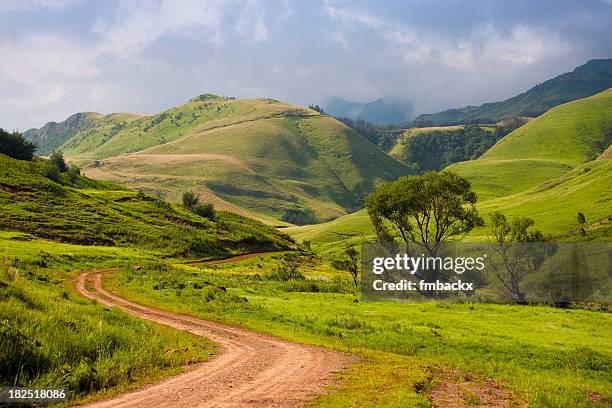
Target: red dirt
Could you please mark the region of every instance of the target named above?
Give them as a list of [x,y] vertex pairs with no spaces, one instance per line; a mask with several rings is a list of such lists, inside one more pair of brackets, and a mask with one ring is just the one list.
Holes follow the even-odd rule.
[[[128,301],[105,290],[102,285],[102,274],[115,269],[108,269],[81,273],[76,282],[78,292],[82,295],[110,307],[116,306],[135,316],[177,329],[187,331],[214,341],[219,345],[219,352],[208,361],[197,365],[189,371],[135,391],[106,400],[85,405],[92,408],[115,407],[295,407],[302,406],[317,395],[326,391],[326,387],[333,383],[332,374],[348,367],[351,359],[344,354],[322,348],[294,343],[258,333],[189,316],[159,310]],[[232,259],[243,259],[254,254]]]

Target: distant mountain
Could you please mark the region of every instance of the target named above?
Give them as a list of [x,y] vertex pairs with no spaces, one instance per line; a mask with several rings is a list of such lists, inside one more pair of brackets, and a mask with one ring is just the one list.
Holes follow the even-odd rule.
[[325,112],[335,117],[346,117],[355,120],[362,120],[379,125],[402,124],[412,119],[413,108],[411,103],[395,101],[380,98],[374,101],[367,103],[363,103],[348,101],[337,97],[332,98],[323,105]]
[[612,59],[594,59],[579,67],[572,72],[563,74],[542,83],[521,94],[502,102],[487,103],[480,106],[469,106],[461,108],[447,110],[437,113],[419,115],[414,122],[419,126],[467,124],[474,123],[492,123],[505,118],[520,116],[536,117],[554,107],[570,101],[590,96],[612,87]]
[[62,122],[49,122],[39,129],[29,129],[22,134],[26,139],[37,143],[38,147],[36,153],[40,155],[45,155],[54,151],[66,141],[78,132],[91,126],[100,119],[103,115],[92,112],[81,112],[71,116]]
[[128,114],[99,115],[75,132],[63,122],[37,131],[30,131],[29,135],[45,135],[49,139],[50,129],[69,128],[70,132],[61,133],[62,138],[71,135],[59,146],[60,132],[55,134],[54,148],[60,148],[68,158],[86,166],[82,172],[90,177],[117,182],[180,202],[183,191],[192,190],[217,207],[256,217],[274,225],[311,223],[337,217],[360,208],[366,195],[373,191],[378,183],[408,174],[408,169],[341,122],[313,110],[280,102],[272,99],[235,99],[206,94],[192,99],[184,104],[151,116],[136,116]]

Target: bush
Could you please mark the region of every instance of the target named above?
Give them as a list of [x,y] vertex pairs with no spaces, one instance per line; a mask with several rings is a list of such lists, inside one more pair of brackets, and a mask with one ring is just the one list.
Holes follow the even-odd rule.
[[191,211],[198,215],[202,217],[206,218],[210,220],[214,220],[215,217],[214,206],[212,203],[207,203],[203,204],[199,204]]
[[212,203],[208,203],[200,204],[199,196],[195,194],[191,191],[185,191],[183,195],[182,199],[184,207],[191,212],[207,219],[214,220],[215,217],[214,206]]
[[79,177],[81,173],[81,169],[77,166],[75,165],[71,165],[70,167],[69,165],[67,172],[69,179],[72,184],[74,184],[78,181],[78,177]]
[[61,182],[60,181],[60,171],[57,166],[57,165],[51,162],[50,162],[45,165],[45,166],[43,170],[42,175],[46,178],[57,183]]
[[65,172],[69,169],[68,168],[64,159],[63,154],[61,151],[55,151],[49,156],[49,160],[56,166],[60,173],[61,172]]
[[37,147],[35,143],[25,140],[21,134],[17,132],[8,133],[4,129],[0,128],[0,153],[16,159],[31,161],[33,156],[33,154]]
[[185,191],[183,194],[182,198],[183,206],[187,209],[191,211],[199,204],[199,197],[191,191]]
[[267,275],[268,280],[272,280],[286,282],[292,280],[305,280],[305,276],[300,272],[298,271],[299,265],[297,258],[294,254],[285,254],[282,259],[278,267]]

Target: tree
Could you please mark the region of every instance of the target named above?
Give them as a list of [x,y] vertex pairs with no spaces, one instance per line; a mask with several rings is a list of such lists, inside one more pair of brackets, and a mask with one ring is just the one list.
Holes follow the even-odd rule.
[[358,256],[358,252],[353,245],[347,244],[345,247],[344,252],[345,258],[340,260],[335,260],[333,265],[336,269],[348,271],[351,276],[355,285],[358,286],[359,260]]
[[[545,244],[547,241],[541,232],[528,230],[536,224],[532,219],[525,217],[517,217],[510,223],[505,215],[497,211],[491,214],[490,232],[494,238],[493,249],[499,256],[501,265],[491,260],[493,274],[510,294],[515,302],[522,304],[527,302],[526,295],[520,284],[528,274],[536,272],[540,269],[547,257],[553,254],[556,248],[553,244]],[[538,245],[533,243],[543,243]]]
[[81,169],[78,166],[74,165],[70,165],[68,168],[67,172],[69,179],[72,184],[74,184],[78,181],[78,177],[79,177],[81,173]]
[[585,226],[586,226],[586,219],[585,215],[581,212],[578,212],[577,217],[577,224],[578,222],[577,229],[579,234],[583,236],[586,236],[587,234]]
[[192,210],[199,204],[199,197],[191,191],[185,191],[183,194],[182,198],[183,206],[187,209],[191,211]]
[[452,240],[460,240],[475,227],[485,225],[476,209],[477,195],[472,190],[468,180],[451,172],[429,172],[421,176],[406,176],[382,185],[379,189],[367,198],[366,207],[379,241],[400,240],[407,244],[413,243],[421,245],[430,255],[434,256],[442,243]]
[[59,172],[66,172],[68,168],[64,159],[63,154],[60,150],[54,152],[49,156],[49,160],[56,166]]
[[60,172],[56,164],[51,162],[47,162],[44,167],[42,173],[43,176],[48,179],[57,183],[61,182],[60,181]]
[[21,134],[17,132],[9,133],[0,127],[0,153],[16,159],[29,161],[32,160],[33,154],[37,147],[35,143],[25,140]]
[[212,203],[208,203],[200,204],[200,197],[191,191],[185,191],[182,196],[183,206],[191,212],[207,219],[214,220],[215,216],[214,206]]

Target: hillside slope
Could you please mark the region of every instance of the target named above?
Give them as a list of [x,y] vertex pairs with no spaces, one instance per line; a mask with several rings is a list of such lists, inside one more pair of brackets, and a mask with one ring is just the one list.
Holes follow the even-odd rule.
[[446,125],[476,123],[492,123],[505,118],[516,116],[528,116],[533,117],[538,116],[551,108],[570,101],[590,96],[612,87],[612,59],[594,59],[568,73],[563,74],[542,83],[521,94],[501,102],[487,103],[480,106],[470,106],[447,110],[437,113],[420,115],[414,121],[420,125]]
[[578,165],[595,159],[605,151],[612,141],[612,88],[593,96],[564,104],[553,109],[512,132],[503,138],[484,154],[480,159],[453,164],[448,169],[469,178],[482,200],[498,197],[519,192],[559,177]]
[[78,133],[105,133],[110,135],[118,130],[128,122],[140,117],[139,115],[133,114],[116,114],[104,115],[93,112],[83,112],[72,115],[62,122],[49,122],[39,129],[29,129],[23,133],[24,138],[34,142],[38,145],[36,153],[40,155],[47,155],[58,149],[68,140]]
[[102,183],[79,176],[73,181],[65,174],[56,182],[44,177],[46,161],[40,159],[30,162],[13,159],[0,154],[0,220],[0,230],[28,233],[31,238],[37,237],[70,244],[134,247],[151,250],[170,256],[216,256],[247,249],[275,249],[290,248],[293,244],[275,230],[260,223],[231,213],[219,212],[214,221],[203,218],[152,197],[137,193],[110,183]]
[[60,147],[68,157],[87,166],[83,173],[95,178],[114,181],[177,201],[184,190],[191,189],[219,207],[253,215],[274,224],[291,223],[303,224],[336,217],[359,208],[364,198],[380,181],[391,180],[408,173],[407,168],[337,120],[312,110],[269,99],[242,99],[224,98],[207,94],[193,99],[185,104],[153,116],[138,118],[103,127],[91,127],[74,135]]
[[[612,157],[609,153],[612,136],[612,89],[590,97],[568,103],[553,109],[507,135],[479,159],[454,164],[446,168],[468,178],[479,197],[478,208],[486,220],[491,212],[500,210],[512,218],[518,216],[526,216],[535,220],[537,228],[548,234],[566,235],[576,228],[576,213],[581,212],[586,216],[587,224],[596,229],[602,227],[604,236],[609,229],[609,219],[612,213]],[[351,233],[372,236],[373,230],[366,211],[362,210],[330,222],[317,225],[291,228],[285,230],[299,241],[310,240],[314,247],[329,253],[341,251],[343,246],[339,242],[347,239],[360,243],[360,237],[350,238]],[[487,234],[486,229],[481,228],[474,231],[468,239],[477,239]]]

